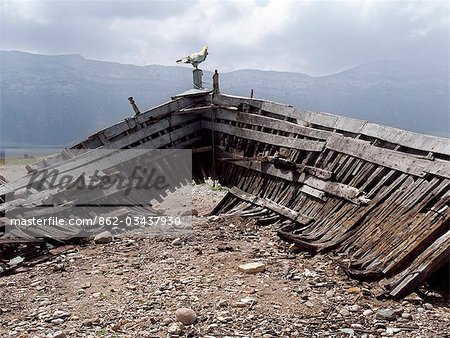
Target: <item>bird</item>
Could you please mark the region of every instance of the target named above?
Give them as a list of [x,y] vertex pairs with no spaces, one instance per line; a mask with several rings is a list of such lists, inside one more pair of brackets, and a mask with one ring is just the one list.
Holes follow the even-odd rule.
[[204,46],[200,52],[194,53],[176,61],[176,63],[188,63],[192,64],[197,70],[198,64],[199,64],[205,60],[208,54],[208,46]]

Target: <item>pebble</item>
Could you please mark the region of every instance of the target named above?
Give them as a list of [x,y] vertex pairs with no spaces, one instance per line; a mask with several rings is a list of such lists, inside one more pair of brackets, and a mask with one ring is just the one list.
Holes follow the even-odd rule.
[[185,328],[183,324],[178,322],[174,322],[169,325],[167,331],[168,329],[168,333],[174,335],[181,335],[183,332]]
[[417,295],[419,294],[415,293],[416,292],[410,294],[405,297],[404,296],[404,300],[411,302],[421,302],[423,301],[421,297]]
[[52,336],[52,338],[66,338],[66,334],[62,331],[56,331]]
[[108,231],[103,231],[95,236],[94,239],[94,243],[97,244],[106,244],[112,241],[112,234]]
[[327,290],[325,294],[327,298],[333,297],[335,293],[334,290]]
[[185,325],[189,325],[194,323],[197,319],[197,317],[196,312],[189,308],[180,308],[176,310],[175,314],[178,321]]
[[352,294],[357,294],[361,292],[361,289],[358,287],[349,287],[351,288],[347,289],[347,293]]
[[360,306],[358,305],[352,305],[348,307],[348,310],[351,312],[358,312],[360,310]]
[[339,311],[339,315],[340,314],[343,316],[348,316],[350,315],[350,311],[346,309],[342,309]]
[[368,310],[363,311],[363,316],[369,316],[373,314],[374,312],[370,309],[366,309]]
[[412,315],[409,313],[402,313],[402,318],[410,320],[411,318],[412,320]]
[[178,246],[182,244],[182,242],[181,238],[178,237],[176,238],[172,241],[172,245],[174,246]]
[[425,303],[424,305],[423,303],[423,307],[428,310],[432,310],[433,309],[433,305],[429,303]]
[[391,309],[381,309],[377,311],[376,316],[377,319],[386,320],[390,321],[395,320],[396,316],[395,312]]
[[258,273],[260,272],[264,272],[265,270],[265,264],[261,262],[252,262],[250,263],[240,264],[238,267],[239,271],[250,274]]

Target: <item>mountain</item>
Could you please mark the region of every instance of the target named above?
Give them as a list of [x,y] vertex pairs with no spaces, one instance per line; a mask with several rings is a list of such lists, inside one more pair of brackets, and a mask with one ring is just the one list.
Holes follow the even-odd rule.
[[[14,51],[0,51],[1,92],[0,113],[1,132],[0,139],[0,148],[15,146],[27,147],[41,145],[67,145],[81,139],[98,130],[133,114],[127,98],[132,95],[142,111],[167,101],[174,95],[192,87],[192,73],[189,67],[163,66],[139,66],[89,60],[77,55],[47,56]],[[386,61],[362,65],[337,74],[320,77],[312,77],[303,74],[254,70],[242,70],[221,74],[221,89],[223,93],[248,96],[253,88],[256,97],[293,105],[299,109],[324,111],[368,120],[409,130],[449,137],[449,67],[427,67],[400,62]],[[211,83],[212,72],[204,71],[204,82]]]

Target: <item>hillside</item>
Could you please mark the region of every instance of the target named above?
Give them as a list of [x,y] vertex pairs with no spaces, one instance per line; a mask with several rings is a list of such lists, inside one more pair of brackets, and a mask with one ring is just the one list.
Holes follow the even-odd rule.
[[[0,55],[1,61],[1,147],[41,145],[67,145],[132,114],[127,98],[132,95],[142,110],[167,101],[170,97],[191,87],[191,69],[187,67],[174,67],[152,65],[143,67],[116,63],[88,60],[79,55],[49,56],[18,52],[1,51]],[[221,74],[221,92],[248,96],[253,88],[256,97],[291,104],[299,109],[320,110],[363,119],[419,132],[443,136],[449,136],[448,68],[443,69],[393,62],[379,62],[359,66],[337,74],[321,77],[311,77],[303,74],[253,70],[242,70]],[[204,80],[208,85],[211,81],[211,72],[204,71]]]

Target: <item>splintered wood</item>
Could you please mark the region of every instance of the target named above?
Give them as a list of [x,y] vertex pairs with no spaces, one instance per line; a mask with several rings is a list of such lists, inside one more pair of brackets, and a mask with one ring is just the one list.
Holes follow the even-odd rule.
[[[382,294],[399,298],[411,292],[449,260],[450,238],[449,222],[450,182],[450,139],[418,134],[359,120],[328,114],[297,110],[291,106],[260,100],[194,91],[107,128],[68,149],[37,164],[31,171],[53,166],[80,167],[89,157],[89,153],[75,155],[74,150],[148,148],[193,148],[193,174],[196,181],[211,177],[219,179],[220,183],[229,187],[229,192],[214,210],[213,214],[234,214],[257,219],[260,224],[277,224],[279,236],[306,251],[317,253],[333,250],[350,260],[347,269],[349,275],[355,278],[378,281],[383,288]],[[14,200],[4,203],[4,196],[13,193],[24,186],[24,181],[19,180],[0,187],[3,205],[0,210],[4,211],[24,202]],[[38,204],[46,198],[44,191],[26,197],[27,202]]]

